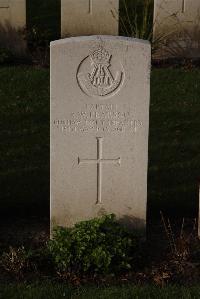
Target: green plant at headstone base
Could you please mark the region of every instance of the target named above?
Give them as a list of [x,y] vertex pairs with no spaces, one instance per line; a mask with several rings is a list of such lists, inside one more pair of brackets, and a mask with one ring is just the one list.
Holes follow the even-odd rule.
[[57,227],[54,231],[53,235],[53,239],[49,241],[48,247],[54,263],[55,267],[59,273],[66,274],[80,275],[85,273],[90,274],[94,274],[96,273],[101,274],[116,273],[125,270],[131,270],[134,266],[134,259],[137,243],[136,239],[133,234],[117,222],[114,215],[108,215],[103,217],[81,222],[70,228]]

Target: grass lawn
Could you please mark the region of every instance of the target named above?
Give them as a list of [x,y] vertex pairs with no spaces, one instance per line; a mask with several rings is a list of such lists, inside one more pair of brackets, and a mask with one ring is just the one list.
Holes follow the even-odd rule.
[[151,82],[151,96],[150,119],[149,152],[149,179],[148,183],[149,203],[153,210],[161,209],[167,211],[172,215],[190,215],[197,211],[198,201],[198,193],[200,173],[200,119],[199,115],[200,111],[200,70],[187,71],[182,69],[154,69],[152,73]]
[[48,284],[22,285],[24,284],[14,285],[0,286],[0,298],[7,299],[59,299],[63,298],[70,299],[118,299],[140,299],[138,298],[145,299],[195,299],[200,298],[200,286],[192,287],[188,288],[184,287],[173,286],[161,288],[152,286],[139,287],[131,285],[118,286],[106,287],[74,287],[70,287],[64,284],[54,284],[46,283]]
[[1,80],[0,87],[0,120],[1,124],[0,137],[1,142],[0,157],[0,182],[2,214],[6,213],[10,210],[11,214],[18,213],[27,214],[29,210],[34,209],[38,215],[44,206],[48,214],[49,184],[49,71],[44,69],[37,69],[26,67],[9,67],[0,69],[0,76]]
[[[198,187],[200,172],[200,69],[189,70],[168,68],[166,69],[152,69],[151,86],[150,129],[149,144],[149,167],[148,190],[148,203],[150,214],[162,210],[166,213],[189,216],[193,214],[197,208],[198,198]],[[0,137],[1,142],[0,153],[0,168],[1,212],[2,216],[9,213],[26,215],[28,213],[35,215],[42,214],[48,215],[49,197],[49,70],[30,67],[0,67],[0,120],[1,124]]]

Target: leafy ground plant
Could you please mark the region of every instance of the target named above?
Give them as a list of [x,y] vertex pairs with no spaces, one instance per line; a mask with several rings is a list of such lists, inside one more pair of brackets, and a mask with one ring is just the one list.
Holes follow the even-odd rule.
[[134,253],[136,249],[136,240],[129,231],[116,222],[114,215],[108,215],[103,217],[81,222],[77,224],[72,228],[65,228],[59,227],[55,229],[52,239],[49,244],[49,249],[56,268],[61,273],[70,275],[72,273],[76,274],[91,273],[99,273],[103,274],[108,273],[117,272],[133,268],[134,262]]

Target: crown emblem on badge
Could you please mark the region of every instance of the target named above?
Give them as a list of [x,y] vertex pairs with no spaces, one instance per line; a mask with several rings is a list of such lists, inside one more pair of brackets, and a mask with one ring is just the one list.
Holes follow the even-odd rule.
[[[123,70],[117,71],[114,76],[112,68],[111,64],[112,55],[104,48],[100,45],[97,49],[92,52],[84,59],[80,65],[77,73],[77,77],[78,83],[83,92],[88,95],[94,97],[96,96],[100,98],[116,93],[120,88],[123,83],[124,75]],[[86,64],[92,68],[88,71],[83,71]]]
[[90,55],[91,60],[96,64],[108,64],[110,63],[111,55],[107,52],[109,51],[107,51],[101,47],[100,48],[96,50],[91,54]]

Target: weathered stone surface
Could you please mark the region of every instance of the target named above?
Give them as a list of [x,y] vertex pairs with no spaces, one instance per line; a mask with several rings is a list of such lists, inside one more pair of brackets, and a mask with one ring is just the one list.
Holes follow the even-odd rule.
[[24,28],[26,25],[26,0],[0,0],[0,24],[5,26],[5,25],[9,24],[12,27],[16,29]]
[[161,40],[162,45],[157,52],[157,56],[165,58],[173,56],[196,57],[200,56],[200,46],[199,42],[200,24],[200,0],[154,0],[154,40]]
[[61,0],[61,36],[64,37],[76,36],[91,35],[101,34],[108,35],[118,35],[118,20],[119,0],[65,0]]
[[51,225],[71,226],[78,221],[92,218],[104,214],[115,213],[118,219],[137,228],[145,228],[146,216],[147,186],[148,142],[150,81],[150,44],[146,41],[122,37],[102,36],[94,36],[90,37],[75,37],[52,42],[51,47]]

